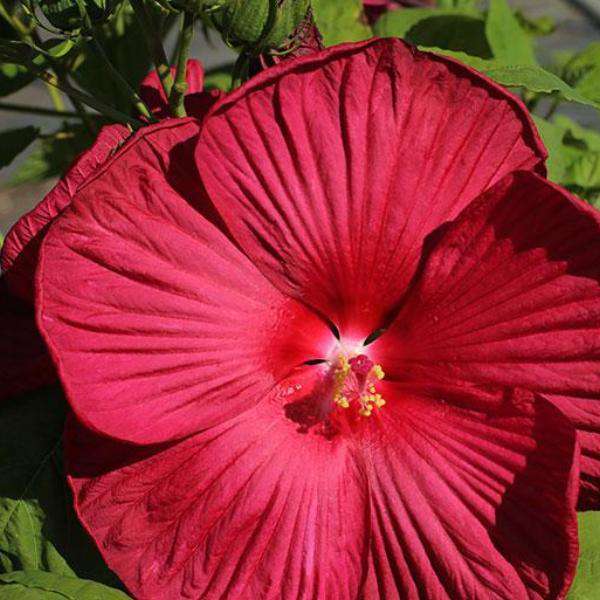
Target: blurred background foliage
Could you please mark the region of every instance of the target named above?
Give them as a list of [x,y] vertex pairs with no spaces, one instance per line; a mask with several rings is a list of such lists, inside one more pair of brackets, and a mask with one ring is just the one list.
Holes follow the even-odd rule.
[[[153,48],[168,48],[162,59],[173,65],[177,58],[176,30],[182,30],[186,16],[194,25],[201,48],[216,39],[231,50],[221,53],[231,63],[207,76],[208,87],[228,88],[249,78],[256,60],[275,62],[300,43],[299,36],[309,18],[317,25],[324,46],[373,36],[398,36],[424,49],[454,57],[479,70],[522,96],[531,111],[550,152],[549,177],[594,204],[600,203],[600,133],[566,116],[561,109],[564,103],[576,103],[592,110],[600,108],[600,40],[593,40],[579,52],[564,48],[553,56],[540,57],[538,40],[556,34],[556,25],[549,16],[530,18],[522,3],[517,11],[505,0],[389,0],[384,10],[379,0],[345,0],[0,0],[0,114],[10,111],[55,117],[54,127],[30,125],[0,131],[0,167],[7,167],[21,153],[30,149],[17,166],[0,173],[0,185],[6,188],[54,177],[62,173],[80,151],[90,145],[103,122],[123,121],[135,128],[147,116],[136,95],[140,82],[156,62]],[[17,106],[9,97],[43,78],[52,108]]]

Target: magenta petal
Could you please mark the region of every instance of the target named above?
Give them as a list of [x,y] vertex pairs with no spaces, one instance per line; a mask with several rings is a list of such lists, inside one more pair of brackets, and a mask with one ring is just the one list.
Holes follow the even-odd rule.
[[460,599],[546,600],[564,598],[574,575],[578,555],[576,503],[578,488],[578,451],[575,432],[566,418],[549,402],[524,393],[488,395],[477,392],[468,409],[455,405],[451,395],[431,399],[389,394],[390,401],[381,412],[379,428],[375,428],[367,465],[371,490],[372,528],[370,567],[364,598],[414,600],[425,597]]
[[34,209],[19,219],[6,236],[1,253],[1,267],[5,274],[11,292],[30,302],[33,302],[33,279],[38,258],[39,246],[48,226],[69,203],[79,187],[90,177],[128,135],[130,131],[123,125],[108,125],[101,130],[93,145],[81,154],[57,184]]
[[239,600],[254,600],[264,598],[321,598],[331,600],[358,598],[363,575],[368,536],[365,477],[352,444],[298,432],[294,423],[285,419],[281,403],[272,398],[231,421],[168,447],[141,450],[96,437],[72,421],[67,434],[68,469],[78,514],[98,544],[110,568],[114,570],[137,599],[228,598]]
[[600,499],[600,289],[600,226],[599,213],[563,190],[530,173],[519,173],[507,178],[469,208],[445,231],[439,232],[426,255],[422,271],[390,331],[380,339],[378,351],[395,378],[425,381],[464,381],[522,387],[542,392],[570,417],[581,431],[583,492],[595,490],[596,501]]
[[238,241],[277,286],[312,305],[335,322],[346,335],[359,338],[372,332],[405,290],[418,262],[424,237],[442,223],[456,216],[471,200],[504,175],[516,169],[533,169],[543,173],[544,150],[520,101],[474,71],[448,59],[419,52],[398,40],[386,39],[339,46],[267,70],[217,104],[205,122],[196,154],[200,172],[210,196]]
[[[195,59],[189,59],[186,64],[186,77],[187,87],[184,100],[188,115],[201,118],[210,107],[215,98],[208,93],[203,93],[204,79],[204,69],[201,62]],[[153,68],[144,79],[140,86],[140,96],[152,113],[163,118],[169,117],[169,105],[157,72]],[[171,75],[175,78],[176,68],[171,66]],[[187,103],[192,99],[189,107]]]
[[[303,361],[322,356],[321,343],[334,340],[327,327],[300,304],[277,291],[222,232],[173,188],[165,161],[169,155],[174,161],[177,153],[162,154],[163,148],[172,147],[178,138],[184,151],[195,122],[178,120],[143,131],[125,147],[103,172],[81,190],[49,231],[43,243],[38,274],[38,324],[48,344],[70,402],[78,416],[88,427],[110,436],[140,444],[161,442],[180,438],[230,419],[262,400],[278,380]],[[187,185],[199,187],[192,173]]]
[[597,395],[592,398],[583,398],[555,395],[549,395],[549,397],[571,421],[577,427],[579,441],[582,448],[581,465],[581,487],[578,510],[600,510],[600,402]]

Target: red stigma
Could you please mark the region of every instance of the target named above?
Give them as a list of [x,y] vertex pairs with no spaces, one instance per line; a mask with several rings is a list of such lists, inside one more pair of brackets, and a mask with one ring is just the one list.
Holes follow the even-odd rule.
[[353,372],[360,376],[366,376],[370,372],[374,365],[374,364],[365,354],[361,354],[354,357],[349,360],[349,363]]

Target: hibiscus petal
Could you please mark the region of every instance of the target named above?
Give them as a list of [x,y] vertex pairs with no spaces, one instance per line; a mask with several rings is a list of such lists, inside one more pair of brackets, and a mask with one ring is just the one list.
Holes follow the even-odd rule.
[[12,296],[8,291],[4,275],[0,279],[0,352],[2,359],[0,365],[0,400],[53,383],[56,379],[55,371],[42,339],[35,326],[34,315],[31,308],[23,305],[22,301]]
[[39,246],[49,224],[70,202],[77,190],[100,166],[129,134],[129,130],[123,125],[110,125],[102,128],[93,145],[79,156],[60,181],[33,210],[21,217],[8,233],[2,247],[0,263],[11,292],[31,303],[34,295],[33,286],[33,279],[38,258]]
[[298,431],[295,423],[285,418],[281,399],[270,399],[233,420],[168,447],[152,448],[133,447],[96,437],[72,421],[67,428],[67,466],[79,516],[98,545],[106,561],[136,598],[230,598],[249,600],[264,598],[325,598],[329,600],[358,598],[367,553],[368,531],[365,478],[352,446],[344,439],[331,441],[322,436]]
[[190,123],[174,121],[140,133],[99,176],[83,188],[49,231],[43,243],[37,277],[38,324],[45,337],[70,402],[82,421],[89,427],[110,436],[136,443],[156,443],[180,438],[229,419],[260,401],[289,369],[321,353],[319,342],[334,340],[327,327],[300,304],[277,291],[219,229],[200,214],[166,179],[165,157],[158,148],[172,147],[179,134],[187,151]]
[[[453,599],[490,598],[509,600],[546,600],[564,597],[574,575],[578,555],[576,507],[578,484],[578,457],[575,431],[566,418],[549,402],[526,393],[492,395],[474,391],[469,410],[456,405],[452,397],[422,398],[387,391],[388,403],[380,413],[367,460],[371,490],[372,530],[370,569],[364,597],[368,599],[382,598],[410,600],[424,597]],[[469,404],[465,390],[459,404]]]
[[[189,59],[186,64],[186,77],[187,87],[184,99],[187,114],[198,118],[202,118],[214,102],[219,98],[221,94],[203,91],[204,81],[204,69],[201,62],[195,59]],[[156,71],[152,69],[140,84],[140,96],[152,113],[160,117],[165,118],[169,116],[169,104]],[[176,68],[171,66],[171,75],[175,78]]]
[[600,319],[600,240],[599,213],[575,197],[531,173],[518,173],[507,178],[471,206],[444,232],[439,232],[425,256],[422,270],[391,330],[375,344],[390,377],[433,381],[465,381],[523,387],[543,392],[565,412],[582,432],[580,439],[584,456],[582,467],[585,488],[596,493],[596,499],[600,499]]
[[495,84],[455,61],[417,51],[399,40],[385,39],[335,47],[266,71],[216,105],[206,119],[197,150],[199,169],[210,196],[236,239],[277,286],[316,307],[350,337],[364,337],[376,329],[407,286],[417,264],[424,236],[452,217],[490,185],[514,169],[544,170],[542,163],[546,154],[520,101]]

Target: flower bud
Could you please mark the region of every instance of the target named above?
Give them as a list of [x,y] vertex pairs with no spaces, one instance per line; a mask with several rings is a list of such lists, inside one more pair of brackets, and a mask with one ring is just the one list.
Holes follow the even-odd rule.
[[[71,31],[82,27],[83,21],[80,8],[78,4],[77,0],[34,0],[33,4],[39,8],[46,18],[53,26],[62,31]],[[87,12],[92,22],[100,22],[106,19],[112,12],[120,0],[81,0],[82,6]]]
[[309,6],[309,0],[221,0],[217,2],[213,2],[213,8],[208,14],[211,23],[222,35],[225,41],[233,46],[255,51],[257,54],[269,49],[274,49],[283,46],[305,17]]

